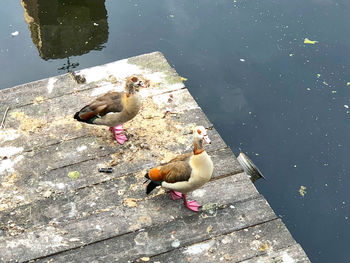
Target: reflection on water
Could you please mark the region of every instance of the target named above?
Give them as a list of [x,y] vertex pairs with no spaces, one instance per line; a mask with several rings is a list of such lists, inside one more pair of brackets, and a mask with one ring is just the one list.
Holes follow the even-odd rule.
[[24,9],[24,18],[31,32],[32,41],[36,46],[39,52],[40,57],[45,60],[63,58],[85,54],[92,50],[99,50],[103,48],[102,44],[107,42],[108,38],[108,31],[107,12],[105,6],[105,0],[21,0],[21,4]]

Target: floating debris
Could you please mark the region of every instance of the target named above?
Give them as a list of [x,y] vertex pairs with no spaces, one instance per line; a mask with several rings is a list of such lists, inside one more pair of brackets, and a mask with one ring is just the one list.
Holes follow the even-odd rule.
[[304,44],[315,44],[319,42],[317,41],[313,41],[307,38],[304,39]]
[[347,82],[347,86],[350,86],[350,82]]
[[317,78],[320,78],[321,76],[322,75],[318,73],[317,76]]
[[291,57],[295,55],[292,53],[289,54],[290,58]]
[[80,173],[77,171],[72,171],[68,173],[68,176],[72,179],[78,179],[80,177]]
[[14,31],[16,32],[13,32],[10,34],[14,37],[19,35],[19,31]]
[[344,105],[344,106],[347,110],[349,107],[348,105]]
[[257,180],[261,178],[265,179],[265,178],[255,164],[249,159],[247,155],[246,155],[242,152],[241,151],[237,158],[238,162],[240,163],[244,170],[250,177],[250,178],[253,183]]
[[241,62],[245,62],[245,59],[241,58],[240,60]]
[[301,185],[299,191],[299,193],[303,198],[307,192],[306,189],[306,187]]

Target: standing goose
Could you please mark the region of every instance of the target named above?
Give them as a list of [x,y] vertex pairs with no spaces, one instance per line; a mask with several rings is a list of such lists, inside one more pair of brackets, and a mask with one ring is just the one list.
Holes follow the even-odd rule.
[[181,199],[182,197],[185,206],[193,211],[197,211],[200,205],[195,201],[186,201],[186,194],[200,187],[210,180],[213,170],[213,164],[211,158],[204,149],[203,144],[203,140],[210,144],[211,142],[204,127],[202,126],[197,126],[193,131],[193,154],[192,152],[180,155],[173,159],[165,165],[153,168],[144,176],[151,181],[147,186],[146,193],[149,194],[156,186],[160,185],[165,188],[170,189],[170,195],[173,200]]
[[138,94],[139,89],[143,84],[136,76],[132,76],[127,78],[125,86],[125,91],[119,92],[110,92],[94,100],[88,105],[84,107],[78,112],[75,113],[74,118],[76,120],[90,124],[109,126],[114,135],[115,138],[119,144],[123,144],[128,139],[123,133],[122,135],[123,129],[122,124],[130,120],[136,116],[140,109],[141,105],[141,99],[139,93]]

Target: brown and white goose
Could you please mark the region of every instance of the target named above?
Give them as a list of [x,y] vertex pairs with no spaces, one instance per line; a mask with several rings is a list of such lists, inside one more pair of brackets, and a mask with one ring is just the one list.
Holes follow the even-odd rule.
[[213,164],[211,159],[203,147],[203,141],[211,143],[204,126],[197,126],[193,131],[193,154],[192,152],[180,155],[173,159],[167,164],[153,168],[144,176],[148,179],[151,180],[146,189],[146,193],[149,194],[153,189],[159,185],[170,190],[170,195],[173,200],[181,199],[182,197],[185,206],[193,211],[197,211],[200,205],[195,201],[187,201],[186,194],[200,187],[210,180],[213,172]]
[[143,84],[135,75],[127,78],[125,86],[125,91],[121,92],[110,92],[96,99],[84,107],[79,112],[75,112],[74,119],[90,124],[109,126],[114,135],[115,138],[119,144],[123,144],[127,139],[126,135],[122,134],[123,130],[122,124],[130,120],[136,116],[140,109],[141,105],[141,99],[139,93],[138,94],[139,89]]

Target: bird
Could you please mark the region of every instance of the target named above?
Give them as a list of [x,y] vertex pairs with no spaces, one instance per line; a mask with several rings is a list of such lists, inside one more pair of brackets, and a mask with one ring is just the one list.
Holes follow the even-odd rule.
[[124,130],[122,124],[134,118],[141,108],[141,97],[138,92],[140,87],[144,87],[144,83],[135,76],[131,76],[126,79],[125,91],[119,92],[110,92],[97,98],[89,104],[85,106],[79,111],[75,113],[74,118],[78,121],[96,125],[102,125],[109,126],[117,142],[122,145],[128,140],[125,134],[122,134]]
[[165,164],[151,169],[146,173],[145,178],[147,179],[145,183],[149,182],[146,188],[146,195],[150,194],[153,189],[160,185],[161,186],[170,190],[170,195],[173,200],[183,199],[184,206],[193,211],[198,212],[200,205],[195,201],[187,201],[186,194],[202,186],[210,180],[213,172],[213,163],[210,157],[205,150],[203,146],[203,141],[209,144],[211,143],[206,130],[203,126],[198,126],[193,129],[193,152],[191,152],[179,155],[167,163]]

